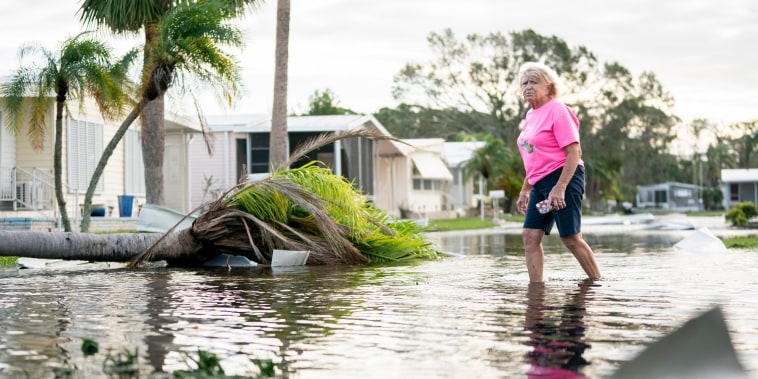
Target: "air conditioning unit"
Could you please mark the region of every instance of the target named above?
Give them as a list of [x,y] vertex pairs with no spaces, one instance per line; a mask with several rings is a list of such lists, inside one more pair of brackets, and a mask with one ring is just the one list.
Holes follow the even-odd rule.
[[16,199],[19,204],[18,208],[33,208],[33,189],[32,182],[16,182]]

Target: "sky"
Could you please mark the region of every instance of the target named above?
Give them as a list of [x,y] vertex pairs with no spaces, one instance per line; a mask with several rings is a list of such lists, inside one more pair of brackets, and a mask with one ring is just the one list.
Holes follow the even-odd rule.
[[[573,47],[586,46],[601,62],[617,62],[636,75],[650,70],[676,100],[674,112],[686,122],[696,118],[705,118],[718,124],[758,120],[758,2],[751,0],[564,0],[519,1],[499,0],[291,0],[288,103],[291,112],[307,112],[309,97],[316,91],[331,90],[339,101],[339,105],[363,113],[373,113],[381,108],[397,106],[391,94],[392,79],[407,62],[423,63],[434,57],[426,40],[428,34],[450,28],[460,39],[469,34],[506,33],[531,29],[542,35],[558,37]],[[76,15],[82,0],[4,0],[0,5],[0,14],[4,38],[0,39],[0,76],[7,75],[20,66],[17,57],[18,48],[24,43],[37,42],[54,51],[64,39],[84,30]],[[233,109],[225,109],[213,100],[203,102],[206,114],[237,113],[270,113],[272,106],[276,17],[276,0],[268,0],[258,9],[245,16],[239,23],[246,36],[246,49],[240,53],[245,94]],[[142,41],[116,42],[116,48]]]

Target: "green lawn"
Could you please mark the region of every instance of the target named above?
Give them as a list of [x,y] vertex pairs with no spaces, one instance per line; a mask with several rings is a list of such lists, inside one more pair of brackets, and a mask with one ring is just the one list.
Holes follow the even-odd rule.
[[3,267],[15,267],[16,265],[16,261],[18,257],[12,256],[2,256],[4,257],[0,257],[0,268]]
[[442,231],[461,230],[480,229],[494,227],[498,225],[497,223],[493,222],[491,218],[486,218],[483,220],[478,217],[473,217],[469,218],[438,219],[430,220],[428,226],[424,231]]
[[731,237],[722,239],[727,248],[732,249],[749,249],[751,250],[758,249],[758,236],[752,235],[754,236]]
[[686,212],[685,214],[690,217],[704,217],[721,216],[723,217],[726,211],[720,210],[716,211],[712,211],[690,212]]

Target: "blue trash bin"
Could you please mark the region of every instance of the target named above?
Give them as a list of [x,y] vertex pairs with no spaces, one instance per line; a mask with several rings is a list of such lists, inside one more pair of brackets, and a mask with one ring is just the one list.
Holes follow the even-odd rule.
[[132,213],[134,198],[134,196],[130,195],[119,195],[118,198],[118,204],[120,217],[132,217]]

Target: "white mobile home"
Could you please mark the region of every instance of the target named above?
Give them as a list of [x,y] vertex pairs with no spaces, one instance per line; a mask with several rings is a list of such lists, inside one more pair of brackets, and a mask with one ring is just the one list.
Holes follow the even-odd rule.
[[692,184],[673,182],[667,182],[650,185],[644,185],[638,186],[636,201],[638,208],[655,208],[666,209],[676,211],[697,211],[702,210],[702,204],[700,196],[700,192],[701,187]]
[[723,202],[724,209],[731,209],[736,203],[750,201],[758,205],[758,168],[752,168],[750,169],[721,169],[721,175],[722,191],[724,195]]

